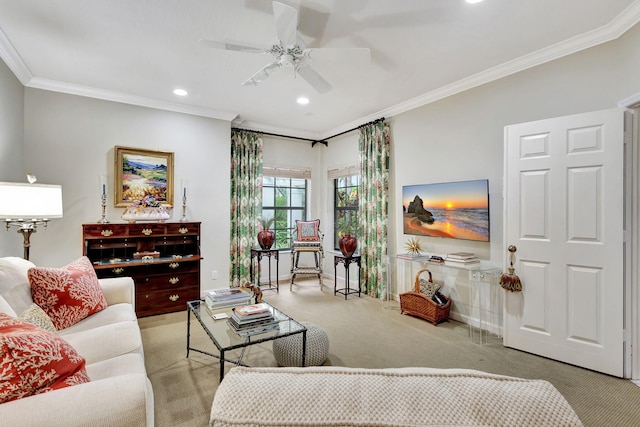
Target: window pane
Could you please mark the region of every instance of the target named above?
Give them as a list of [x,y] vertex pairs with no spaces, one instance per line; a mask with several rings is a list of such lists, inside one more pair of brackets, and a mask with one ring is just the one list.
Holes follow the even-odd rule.
[[[274,218],[275,213],[273,209],[264,209],[263,207],[261,217],[263,221],[273,218]],[[275,224],[271,225],[271,229],[273,229],[274,225]]]
[[263,205],[264,206],[268,206],[270,207],[274,205],[274,188],[270,187],[263,187],[262,197]]
[[275,181],[274,177],[271,177],[263,176],[263,186],[267,185],[272,186],[273,186]]
[[301,221],[305,220],[304,211],[300,210],[294,210],[290,213],[292,214],[292,222],[291,226],[294,227],[295,225],[295,221],[297,220]]
[[347,206],[353,207],[357,207],[359,199],[358,194],[358,188],[356,187],[351,187],[347,199]]
[[306,190],[306,179],[301,179],[295,178],[297,179],[291,179],[291,185],[292,187],[301,188],[305,188]]
[[279,187],[289,187],[292,179],[288,178],[277,177],[276,179],[276,183],[275,185]]
[[290,199],[289,194],[291,190],[288,188],[277,188],[276,201],[275,199],[276,205],[276,206],[281,207],[289,206],[290,202]]
[[305,202],[306,196],[305,198],[306,191],[303,189],[292,189],[291,192],[291,206],[294,207],[303,207],[305,206]]

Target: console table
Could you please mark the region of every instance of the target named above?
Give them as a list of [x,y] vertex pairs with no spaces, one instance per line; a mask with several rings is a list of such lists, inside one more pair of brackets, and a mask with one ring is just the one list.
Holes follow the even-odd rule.
[[[357,293],[360,298],[361,295],[361,276],[360,272],[361,268],[361,256],[355,255],[348,257],[341,255],[334,255],[334,296],[338,293],[343,294],[346,300],[348,295]],[[351,263],[355,263],[358,267],[358,287],[357,291],[354,289],[350,289],[350,271],[349,267]],[[346,287],[341,289],[337,289],[337,265],[341,263],[344,265],[345,271],[345,283]]]
[[[254,283],[254,258],[257,258],[257,271],[258,269],[256,285],[262,289],[260,282],[260,263],[263,257],[268,257],[268,275],[269,279],[268,288],[262,290],[271,290],[275,289],[279,293],[279,251],[276,249],[272,249],[252,248],[250,256],[250,278],[252,283]],[[274,257],[276,268],[276,286],[272,288],[271,269],[271,258]]]
[[[397,294],[411,290],[415,282],[415,274],[420,270],[426,268],[432,272],[433,276],[446,284],[448,280],[454,277],[453,289],[449,287],[444,293],[448,297],[452,296],[451,301],[454,315],[450,317],[468,324],[470,341],[480,344],[486,343],[490,334],[500,337],[502,333],[503,320],[502,305],[503,292],[498,283],[502,271],[487,264],[474,268],[467,268],[447,265],[429,260],[429,255],[425,256],[413,257],[405,255],[398,255],[389,259],[388,272],[397,274]],[[385,300],[393,300],[392,287],[387,285]],[[462,300],[466,297],[467,301]]]

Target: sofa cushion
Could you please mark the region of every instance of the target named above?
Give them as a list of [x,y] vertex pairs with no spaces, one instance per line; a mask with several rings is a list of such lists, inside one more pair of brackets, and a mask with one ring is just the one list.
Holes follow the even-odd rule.
[[88,374],[92,381],[97,381],[118,376],[136,374],[142,374],[146,376],[146,372],[143,355],[138,354],[126,354],[101,361],[93,363],[87,363],[86,368]]
[[56,333],[57,331],[50,317],[46,314],[42,308],[37,305],[38,304],[33,303],[28,309],[19,316],[20,319],[28,322],[45,330],[49,332]]
[[142,342],[140,330],[136,322],[131,322],[127,321],[103,326],[86,331],[71,333],[65,333],[62,337],[82,356],[86,359],[86,363],[90,364],[128,354],[136,354],[143,355]]
[[99,327],[116,323],[127,321],[131,321],[137,325],[137,318],[132,306],[131,304],[122,304],[110,305],[107,308],[96,313],[63,330],[58,331],[63,337],[64,335],[83,331],[89,331]]
[[91,381],[85,368],[85,360],[68,343],[58,336],[20,319],[15,318],[0,312],[0,373],[0,403]]
[[59,330],[66,328],[93,314],[107,307],[107,303],[99,284],[98,279],[89,259],[84,256],[61,268],[35,267],[28,270],[28,278],[31,285],[33,299],[51,318],[55,326]]
[[15,313],[21,313],[28,309],[33,302],[30,285],[27,276],[27,270],[36,266],[29,261],[16,257],[2,257],[0,260],[0,293]]

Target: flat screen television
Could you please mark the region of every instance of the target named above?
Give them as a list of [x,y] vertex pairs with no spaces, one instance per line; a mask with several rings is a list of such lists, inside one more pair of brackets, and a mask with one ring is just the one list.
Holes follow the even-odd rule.
[[489,184],[487,179],[481,180],[462,181],[403,186],[402,194],[403,204],[403,220],[404,234],[459,239],[485,242],[489,242],[490,233],[489,208]]

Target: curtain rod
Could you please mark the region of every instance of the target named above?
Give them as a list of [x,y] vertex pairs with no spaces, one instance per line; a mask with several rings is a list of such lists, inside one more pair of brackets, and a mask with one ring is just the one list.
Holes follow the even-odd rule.
[[362,128],[366,126],[375,124],[383,121],[386,119],[382,116],[381,118],[371,121],[351,129],[344,131],[321,140],[317,140],[286,135],[272,133],[266,132],[256,131],[248,129],[236,128],[231,128],[232,131],[241,131],[252,132],[272,136],[285,138],[301,140],[306,141],[310,141],[313,148],[317,143],[325,144],[323,145],[328,146],[328,140]]

